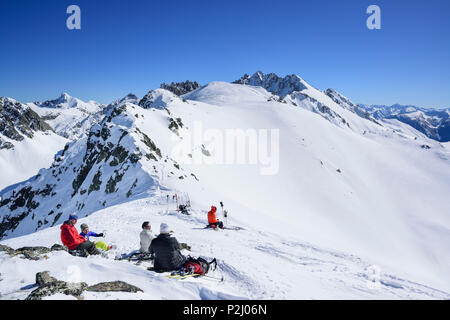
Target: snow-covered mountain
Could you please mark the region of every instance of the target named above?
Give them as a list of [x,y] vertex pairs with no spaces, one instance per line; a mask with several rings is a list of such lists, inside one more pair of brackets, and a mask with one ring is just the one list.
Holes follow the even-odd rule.
[[1,170],[0,181],[0,190],[5,187],[24,180],[35,174],[39,169],[50,165],[56,152],[68,141],[54,133],[50,125],[41,117],[27,106],[13,99],[0,97],[0,166]]
[[259,71],[251,76],[247,74],[232,83],[261,87],[274,95],[268,99],[273,100],[301,107],[316,113],[337,125],[351,127],[351,123],[356,123],[355,128],[364,126],[364,122],[360,121],[359,116],[380,125],[377,121],[366,112],[347,98],[333,89],[329,89],[322,91],[313,87],[300,77],[294,74],[281,77],[273,73],[265,74]]
[[450,109],[423,108],[414,106],[396,104],[391,106],[377,105],[359,105],[359,107],[377,119],[396,119],[404,123],[408,124],[429,137],[438,141],[445,142],[450,141]]
[[[162,275],[146,271],[144,266],[136,266],[99,257],[76,258],[63,253],[51,254],[44,267],[63,280],[70,276],[60,265],[78,264],[80,281],[123,280],[144,288],[144,293],[133,298],[341,298],[450,298],[450,257],[444,253],[450,251],[450,200],[450,147],[431,139],[415,129],[395,119],[377,119],[365,113],[347,98],[331,89],[321,92],[296,75],[283,78],[270,74],[256,73],[253,77],[246,76],[237,83],[213,82],[180,96],[163,89],[152,90],[140,100],[131,94],[105,108],[103,120],[91,128],[88,135],[68,144],[50,168],[40,171],[36,178],[2,193],[0,208],[1,243],[15,248],[29,244],[49,246],[59,241],[59,224],[74,210],[95,230],[107,230],[107,241],[117,244],[117,252],[128,252],[138,247],[140,223],[150,220],[156,234],[160,222],[169,222],[179,241],[190,243],[193,256],[216,257],[226,280],[225,285],[197,279],[175,282]],[[223,201],[229,213],[228,224],[243,226],[246,230],[217,232],[199,229],[206,223],[206,213],[212,204],[217,205]],[[18,277],[28,282],[35,276],[28,271],[42,271],[42,262],[26,262],[26,266],[14,269],[16,261],[0,255],[5,276],[15,274],[5,282],[7,288],[13,288]],[[172,198],[173,193],[188,194],[192,205],[192,216],[177,215]],[[26,294],[0,289],[1,295],[13,298]],[[371,271],[379,275],[378,287],[370,287]],[[229,150],[245,150],[243,158]]]
[[53,129],[56,133],[68,139],[72,140],[76,139],[83,134],[87,133],[93,125],[101,121],[102,111],[104,106],[94,101],[85,102],[66,93],[63,93],[59,98],[52,100],[48,100],[44,102],[36,102],[27,104],[31,109],[42,117]]
[[3,200],[0,205],[0,238],[30,233],[42,228],[62,223],[68,214],[75,211],[84,216],[102,208],[126,201],[135,195],[151,193],[158,188],[160,179],[195,179],[189,174],[182,172],[177,163],[157,146],[175,134],[169,129],[171,117],[165,109],[144,109],[130,102],[130,95],[105,108],[105,115],[101,123],[95,125],[89,130],[89,134],[69,143],[55,156],[55,160],[50,168],[41,170],[33,179],[9,189],[1,194]]

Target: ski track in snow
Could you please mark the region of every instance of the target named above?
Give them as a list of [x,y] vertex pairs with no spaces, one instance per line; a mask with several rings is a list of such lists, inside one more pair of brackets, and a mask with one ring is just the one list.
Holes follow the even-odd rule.
[[[149,199],[142,199],[102,210],[80,220],[77,224],[88,223],[94,231],[107,231],[106,241],[116,244],[118,248],[107,253],[109,259],[97,256],[87,258],[73,257],[64,252],[49,253],[47,260],[31,261],[16,257],[10,258],[4,253],[0,254],[2,285],[0,291],[1,299],[24,299],[33,289],[35,272],[50,270],[52,275],[61,280],[73,279],[91,284],[103,281],[123,280],[140,287],[145,293],[100,293],[86,292],[83,299],[268,299],[338,298],[450,299],[450,294],[382,272],[379,281],[374,288],[367,270],[371,265],[355,256],[331,250],[320,248],[308,243],[257,230],[251,226],[245,226],[247,230],[197,230],[206,224],[206,210],[191,209],[191,215],[181,215],[169,209],[162,196],[159,200],[154,197]],[[192,248],[192,252],[183,250],[184,255],[200,256],[210,259],[217,257],[219,267],[208,275],[218,278],[224,277],[223,283],[211,278],[202,278],[179,280],[167,278],[168,273],[159,274],[145,270],[151,263],[145,262],[138,265],[132,262],[114,260],[114,255],[137,249],[141,222],[149,219],[156,234],[161,222],[168,222],[179,242],[187,242]],[[41,245],[50,246],[54,243],[59,243],[59,225],[27,236],[6,240],[1,243],[15,248],[27,245]],[[52,298],[73,298],[58,295]],[[237,220],[232,223],[238,226]],[[171,203],[171,209],[176,205]]]

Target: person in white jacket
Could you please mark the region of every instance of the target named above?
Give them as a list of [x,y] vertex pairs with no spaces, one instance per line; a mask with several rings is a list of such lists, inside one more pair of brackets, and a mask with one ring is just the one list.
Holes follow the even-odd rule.
[[151,227],[150,222],[146,221],[142,224],[142,230],[140,234],[140,252],[147,253],[149,252],[149,248],[152,241],[154,237],[151,231]]

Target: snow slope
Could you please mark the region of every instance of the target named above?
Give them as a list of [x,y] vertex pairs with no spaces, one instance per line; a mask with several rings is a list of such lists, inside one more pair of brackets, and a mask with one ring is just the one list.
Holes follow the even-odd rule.
[[14,142],[14,149],[8,149],[0,150],[0,190],[14,184],[25,180],[33,176],[42,168],[48,167],[53,161],[54,155],[57,151],[62,149],[68,140],[53,133],[45,132],[36,132],[32,138],[25,137],[23,141],[18,142]]
[[[232,165],[192,167],[205,188],[214,192],[216,202],[222,199],[245,206],[244,214],[249,221],[257,221],[258,225],[268,225],[277,232],[296,235],[314,243],[355,253],[367,258],[374,257],[408,276],[448,289],[450,283],[447,271],[450,264],[448,256],[441,254],[449,250],[450,202],[447,196],[450,190],[449,149],[415,131],[415,135],[408,135],[402,127],[395,131],[391,128],[378,125],[334,105],[334,110],[345,117],[350,126],[338,126],[304,109],[287,104],[272,102],[261,103],[259,99],[255,99],[253,104],[249,102],[254,94],[254,87],[235,88],[240,85],[223,83],[219,93],[223,102],[225,88],[229,88],[230,99],[236,99],[236,90],[248,89],[247,95],[243,97],[245,104],[218,104],[212,108],[201,103],[205,89],[204,99],[209,102],[212,88],[208,86],[183,96],[189,100],[193,96],[198,103],[194,106],[174,106],[169,108],[187,123],[200,119],[206,128],[279,128],[280,143],[279,172],[272,176],[262,176],[256,166]],[[423,149],[421,145],[429,145],[431,149]]]
[[[199,230],[206,214],[205,210],[195,209],[190,216],[176,214],[174,202],[166,203],[166,192],[157,193],[150,197],[104,209],[80,220],[77,224],[86,223],[94,230],[106,232],[106,242],[117,244],[118,248],[107,253],[109,258],[94,256],[86,258],[74,257],[64,252],[55,252],[48,254],[48,258],[37,261],[24,260],[18,257],[10,258],[0,252],[2,285],[0,291],[1,299],[23,299],[32,291],[36,273],[48,269],[51,275],[60,280],[76,282],[82,281],[92,285],[99,282],[121,280],[141,288],[143,293],[101,293],[87,292],[83,294],[84,299],[318,299],[450,299],[450,294],[401,278],[382,268],[378,278],[376,267],[354,255],[319,247],[292,237],[271,232],[263,232],[253,225],[246,225],[247,229],[238,231],[226,230],[215,232],[211,230]],[[160,222],[168,223],[179,241],[190,243],[192,252],[183,249],[183,253],[210,259],[215,256],[218,260],[218,269],[208,274],[214,277],[224,277],[224,283],[209,278],[178,280],[167,278],[168,273],[158,274],[145,269],[152,264],[145,262],[138,266],[131,262],[114,260],[114,255],[138,249],[140,225],[145,220],[151,220],[153,230],[157,235]],[[49,246],[59,242],[59,225],[29,235],[8,240],[1,243],[16,248],[31,244]],[[236,213],[236,218],[230,217],[229,224],[243,224]],[[48,299],[75,299],[61,294]]]

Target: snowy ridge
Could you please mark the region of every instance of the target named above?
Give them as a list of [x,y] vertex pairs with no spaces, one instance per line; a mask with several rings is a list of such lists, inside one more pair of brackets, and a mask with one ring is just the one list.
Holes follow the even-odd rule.
[[234,83],[264,88],[280,99],[270,98],[276,100],[294,105],[308,110],[318,114],[336,125],[353,129],[357,128],[363,131],[369,130],[365,121],[361,121],[360,118],[372,120],[375,124],[380,124],[368,117],[347,98],[330,88],[325,92],[317,89],[310,85],[298,75],[288,75],[283,78],[273,73],[265,74],[259,71],[250,77],[246,74],[238,80],[233,82]]
[[68,93],[64,93],[58,98],[53,100],[49,100],[41,103],[37,102],[27,104],[31,109],[42,117],[53,129],[57,133],[65,138],[72,140],[79,138],[82,134],[86,134],[93,125],[100,122],[102,117],[102,110],[104,106],[94,101],[85,102],[77,98],[71,97]]
[[[158,188],[160,177],[170,180],[189,178],[186,174],[180,172],[175,162],[162,152],[148,135],[166,135],[173,134],[167,126],[168,120],[161,110],[158,118],[148,115],[151,111],[132,104],[109,106],[106,112],[104,120],[91,128],[88,135],[66,145],[64,149],[55,156],[55,161],[49,169],[41,170],[34,179],[2,193],[3,200],[0,204],[0,238],[30,233],[42,228],[61,223],[69,213],[76,211],[81,217],[101,208],[123,202],[142,193],[150,193]],[[164,178],[160,172],[164,167],[168,168]]]

